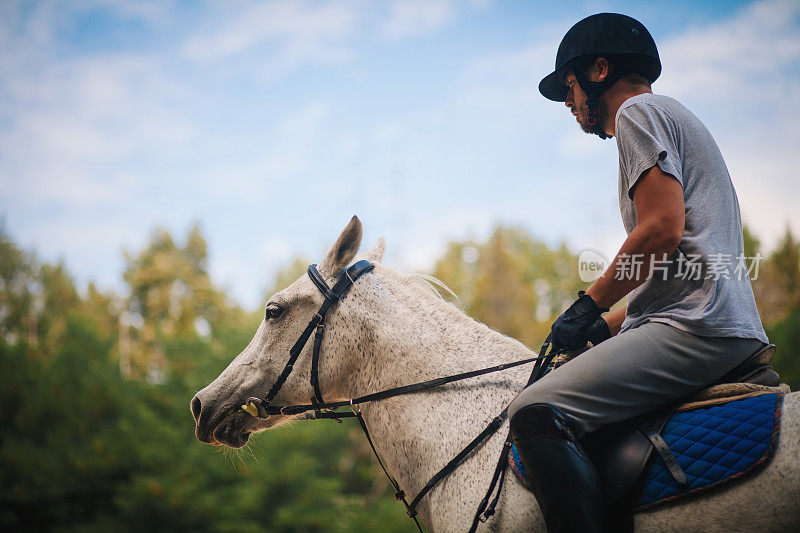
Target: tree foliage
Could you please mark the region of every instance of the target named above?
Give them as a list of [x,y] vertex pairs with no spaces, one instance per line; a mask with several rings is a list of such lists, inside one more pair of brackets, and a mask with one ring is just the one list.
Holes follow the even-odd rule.
[[[0,393],[0,530],[137,531],[343,531],[366,530],[407,531],[406,519],[383,484],[375,485],[375,469],[355,427],[321,422],[256,436],[244,451],[223,451],[196,441],[188,403],[194,393],[216,376],[249,341],[262,315],[237,308],[209,280],[205,239],[195,227],[180,245],[165,231],[158,231],[140,252],[128,255],[124,277],[131,295],[125,297],[102,292],[90,284],[82,294],[62,264],[46,265],[17,247],[5,233],[0,233],[0,374],[6,379]],[[120,362],[124,350],[132,362],[126,371]]]
[[778,348],[773,365],[779,372],[784,381],[790,384],[794,390],[800,387],[800,244],[791,230],[787,227],[775,250],[763,261],[758,278],[753,281],[753,287],[761,317],[770,340]]
[[576,256],[563,244],[554,249],[532,238],[523,229],[498,227],[485,244],[473,241],[451,242],[434,269],[434,274],[458,295],[460,304],[468,314],[493,328],[532,346],[539,345],[546,335],[553,318],[575,299],[578,291],[586,285],[578,277]]
[[[211,283],[206,241],[196,226],[178,243],[165,231],[157,231],[141,250],[126,254],[126,296],[102,291],[92,284],[80,291],[64,265],[41,263],[33,253],[20,249],[0,226],[0,374],[5,379],[0,396],[0,528],[5,531],[57,530],[64,531],[184,531],[408,531],[408,520],[393,498],[356,425],[320,422],[257,435],[243,451],[224,451],[197,442],[188,403],[194,393],[215,377],[249,341],[261,318],[262,311],[247,312]],[[534,347],[542,340],[551,322],[585,285],[577,278],[577,257],[564,245],[550,247],[517,228],[498,227],[487,241],[450,242],[433,273],[460,295],[460,305],[479,320]],[[800,387],[800,245],[788,229],[779,246],[766,258],[754,287],[768,334],[779,347],[775,365],[792,387]],[[285,287],[304,272],[307,262],[298,258],[276,274],[271,291]],[[760,250],[758,240],[747,232],[748,256]]]

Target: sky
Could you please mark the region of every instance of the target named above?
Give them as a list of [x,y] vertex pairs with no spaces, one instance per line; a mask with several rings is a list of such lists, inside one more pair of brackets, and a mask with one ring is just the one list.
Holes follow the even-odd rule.
[[105,289],[123,292],[124,250],[137,251],[160,226],[180,239],[198,222],[208,240],[210,269],[215,282],[249,308],[261,303],[276,271],[298,254],[317,262],[354,213],[364,222],[365,248],[384,235],[388,244],[384,262],[403,270],[429,270],[450,239],[485,239],[497,224],[516,225],[554,246],[564,239],[575,251],[591,248],[612,256],[625,239],[617,198],[618,160],[616,143],[581,133],[566,107],[539,96],[537,82],[552,70],[559,40],[570,26],[585,16],[602,11],[623,12],[643,22],[656,40],[664,67],[653,91],[679,99],[705,123],[720,145],[738,194],[743,218],[769,251],[788,226],[800,234],[800,185],[795,160],[800,142],[800,0],[563,2],[467,0],[305,1],[217,1],[131,0],[13,1],[0,2],[0,216],[9,234],[47,261],[63,260],[82,285],[93,280]]

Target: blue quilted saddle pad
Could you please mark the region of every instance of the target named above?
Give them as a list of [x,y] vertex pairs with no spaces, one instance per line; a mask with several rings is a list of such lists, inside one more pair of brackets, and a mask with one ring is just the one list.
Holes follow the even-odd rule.
[[635,504],[636,509],[642,509],[716,486],[741,476],[767,461],[771,455],[777,440],[783,394],[776,393],[755,396],[718,405],[677,412],[666,423],[662,435],[687,477],[687,484],[681,485],[671,476],[660,456],[655,452],[651,456],[641,482],[641,494]]
[[[653,452],[638,486],[641,492],[635,503],[636,510],[652,507],[660,503],[705,490],[737,478],[765,463],[771,456],[777,442],[783,394],[771,393],[711,406],[676,412],[665,425],[662,435],[687,477],[687,483],[683,486],[673,479],[659,455]],[[516,447],[512,446],[509,459],[510,465],[514,473],[524,486],[530,490],[522,462]]]

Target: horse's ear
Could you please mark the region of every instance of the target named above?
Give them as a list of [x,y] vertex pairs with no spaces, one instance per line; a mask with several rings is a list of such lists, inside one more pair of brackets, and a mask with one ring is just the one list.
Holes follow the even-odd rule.
[[386,244],[384,237],[380,237],[374,246],[370,251],[365,254],[364,258],[370,261],[370,262],[377,263],[381,262],[385,252]]
[[328,275],[333,275],[349,264],[356,255],[362,239],[362,225],[357,216],[353,216],[338,238],[319,265],[319,269]]

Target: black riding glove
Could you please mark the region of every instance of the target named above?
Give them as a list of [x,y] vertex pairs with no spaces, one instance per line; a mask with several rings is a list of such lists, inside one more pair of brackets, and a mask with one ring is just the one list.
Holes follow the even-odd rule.
[[552,342],[555,349],[563,349],[569,351],[577,350],[584,347],[589,339],[589,335],[596,321],[601,318],[601,313],[609,310],[598,307],[592,298],[583,291],[578,291],[579,298],[561,315],[555,321],[552,326]]
[[587,336],[588,340],[594,346],[608,339],[612,336],[608,324],[605,319],[601,316],[591,325],[587,331]]

